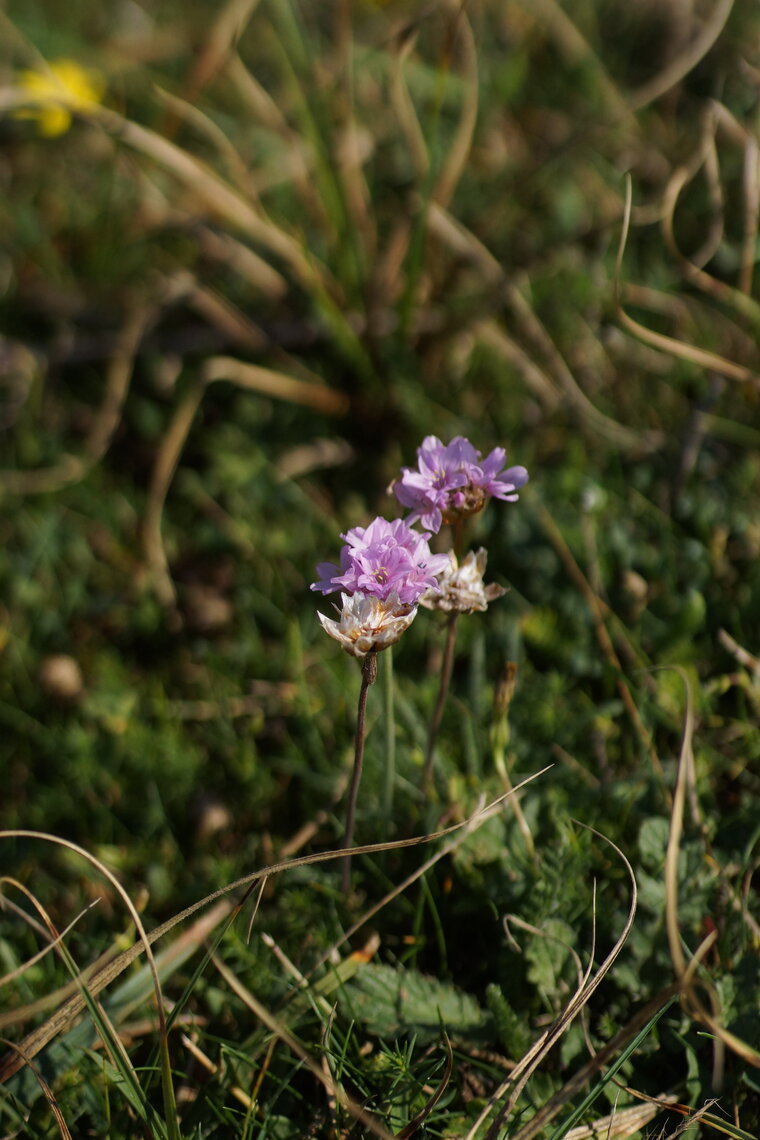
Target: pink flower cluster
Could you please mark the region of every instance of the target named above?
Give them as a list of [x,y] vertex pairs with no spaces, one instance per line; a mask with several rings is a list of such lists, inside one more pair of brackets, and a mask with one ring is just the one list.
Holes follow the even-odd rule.
[[402,605],[413,606],[427,590],[437,588],[437,577],[448,565],[448,555],[433,555],[428,544],[429,532],[415,532],[401,520],[389,521],[379,516],[367,528],[355,527],[342,536],[347,541],[340,554],[340,566],[323,562],[316,567],[321,579],[313,584],[312,589],[328,594],[339,590],[350,595],[358,593],[374,596],[386,602],[393,594]]
[[[447,583],[444,593],[451,594],[452,561],[449,554],[433,555],[428,544],[431,532],[437,532],[444,522],[451,523],[482,510],[491,495],[511,502],[518,498],[517,491],[529,480],[525,467],[504,468],[505,450],[497,447],[482,461],[479,453],[464,437],[457,437],[445,446],[436,436],[428,436],[418,450],[418,469],[405,468],[393,488],[398,501],[412,510],[406,521],[377,518],[367,527],[355,527],[344,534],[345,544],[340,551],[340,564],[321,563],[317,566],[318,580],[310,587],[325,594],[341,591],[342,608],[338,622],[319,615],[323,628],[354,656],[361,657],[391,645],[412,622],[423,594],[429,599],[442,592],[439,577]],[[447,608],[467,609],[484,608],[498,587],[482,587],[484,605],[473,603],[469,592],[467,606],[459,596]],[[456,572],[472,577],[476,568],[481,578],[485,565],[485,551],[479,552],[480,563],[465,564]],[[419,520],[426,529],[418,533],[410,527]]]
[[515,466],[504,469],[506,455],[503,448],[494,448],[483,461],[479,453],[463,436],[456,437],[446,446],[436,436],[427,436],[418,450],[418,468],[403,468],[401,477],[394,486],[395,495],[402,505],[412,510],[406,522],[420,521],[424,527],[437,533],[441,525],[480,511],[491,496],[508,501],[518,500],[517,492],[528,480],[528,472],[523,466]]

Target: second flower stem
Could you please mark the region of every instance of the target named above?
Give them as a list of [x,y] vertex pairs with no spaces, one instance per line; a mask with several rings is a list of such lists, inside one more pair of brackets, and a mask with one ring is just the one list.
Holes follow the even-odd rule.
[[342,845],[347,852],[343,860],[342,871],[342,891],[347,894],[350,887],[351,849],[353,841],[357,796],[362,774],[364,747],[366,731],[366,709],[368,690],[377,678],[377,656],[375,651],[367,654],[362,663],[362,679],[358,704],[355,743],[355,758],[347,808],[345,832]]
[[384,675],[385,689],[384,698],[385,740],[385,769],[384,798],[383,805],[386,816],[389,821],[393,818],[393,802],[395,779],[395,734],[394,699],[393,648],[389,647],[384,652]]
[[431,781],[434,755],[436,742],[442,719],[449,688],[452,671],[456,638],[458,613],[453,611],[448,617],[447,634],[441,670],[441,674],[438,695],[429,730],[423,775],[423,791],[428,791]]

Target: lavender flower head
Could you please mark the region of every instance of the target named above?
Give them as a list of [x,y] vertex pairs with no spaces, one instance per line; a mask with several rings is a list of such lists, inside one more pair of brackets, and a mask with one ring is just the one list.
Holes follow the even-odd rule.
[[504,448],[494,448],[484,460],[467,439],[458,435],[446,446],[436,436],[427,436],[418,450],[418,468],[404,468],[393,489],[401,505],[412,509],[407,522],[412,523],[418,520],[430,531],[437,532],[444,522],[448,523],[480,511],[491,496],[508,501],[518,500],[517,492],[528,480],[528,472],[523,466],[504,467],[506,456]]
[[433,555],[428,544],[429,533],[412,531],[402,520],[389,521],[379,516],[367,528],[355,527],[342,536],[347,541],[340,553],[340,565],[321,563],[316,567],[320,578],[311,588],[326,594],[339,591],[349,595],[358,593],[385,601],[393,595],[400,606],[413,606],[427,589],[438,589],[437,577],[448,565],[448,555]]

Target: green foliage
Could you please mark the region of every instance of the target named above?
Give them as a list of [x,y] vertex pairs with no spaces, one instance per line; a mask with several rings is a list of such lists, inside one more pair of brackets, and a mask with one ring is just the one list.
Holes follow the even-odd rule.
[[[757,858],[760,571],[757,307],[753,254],[754,14],[737,3],[723,27],[687,5],[356,2],[263,1],[257,5],[8,1],[1,14],[0,487],[0,715],[4,764],[0,827],[51,832],[80,843],[114,870],[150,927],[286,852],[329,852],[341,839],[359,676],[354,663],[324,638],[314,618],[313,564],[337,556],[342,530],[398,509],[385,490],[425,434],[468,435],[484,452],[500,444],[532,473],[519,504],[493,503],[469,525],[468,543],[488,548],[488,576],[511,589],[503,600],[460,621],[452,685],[436,747],[434,787],[420,788],[444,627],[422,610],[394,654],[392,689],[373,691],[356,841],[388,840],[438,830],[551,764],[535,782],[404,890],[380,904],[440,846],[412,847],[354,858],[351,896],[342,894],[337,861],[302,867],[267,881],[250,940],[241,915],[214,951],[344,1094],[400,1135],[464,1137],[491,1095],[615,945],[629,915],[629,876],[614,850],[574,819],[610,838],[635,867],[639,907],[630,937],[598,990],[529,1080],[504,1128],[513,1139],[586,1063],[586,1034],[597,1050],[621,1033],[619,1049],[537,1138],[553,1140],[615,1106],[611,1073],[651,1097],[668,1090],[695,1107],[713,1097],[720,1053],[693,997],[731,1034],[716,1113],[702,1125],[742,1138],[760,1132],[753,1046],[759,1037],[757,930],[749,902]],[[173,1082],[181,1135],[221,1140],[364,1134],[337,1093],[325,1091],[192,940],[160,965],[168,1005],[177,1011],[161,1070],[149,972],[136,962],[34,1059],[73,1136],[174,1135]],[[17,1042],[61,1003],[70,974],[134,937],[120,898],[91,865],[38,839],[4,838],[2,872],[30,889],[43,912],[9,880],[2,887],[0,966],[7,973],[0,1036]],[[74,107],[71,129],[53,138],[13,110],[24,70],[67,57],[101,73],[104,107]],[[56,1122],[30,1067],[0,1086],[1,1131],[43,1140]],[[673,899],[664,872],[685,716],[684,674],[697,718]],[[703,955],[682,1007],[634,1021],[675,979],[665,914],[674,909],[684,956]],[[615,257],[623,217],[623,171],[631,171],[634,216],[617,283]],[[490,707],[506,662],[519,666],[508,714]],[[73,920],[68,968],[51,952],[15,974]],[[716,42],[684,75],[680,64],[711,27]],[[220,356],[250,367],[243,381],[208,368]],[[494,756],[492,723],[508,715],[501,754]],[[136,312],[145,322],[130,348],[128,333]],[[645,331],[633,335],[616,299]]]
[[421,1043],[436,1039],[445,1031],[451,1038],[481,1039],[488,1029],[485,1013],[473,998],[456,988],[408,968],[402,970],[370,963],[347,985],[348,1007],[352,1016],[371,1033],[382,1038],[393,1038],[412,1033]]

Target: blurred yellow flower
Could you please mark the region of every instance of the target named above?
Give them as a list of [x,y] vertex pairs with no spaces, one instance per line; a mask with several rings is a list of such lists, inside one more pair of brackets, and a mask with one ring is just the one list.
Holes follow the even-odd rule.
[[18,85],[28,96],[32,106],[16,113],[18,118],[29,118],[37,121],[39,131],[43,136],[51,138],[65,133],[72,124],[72,110],[85,109],[101,102],[105,89],[105,82],[99,73],[84,68],[74,60],[63,58],[50,62],[45,71],[24,70],[19,76]]

